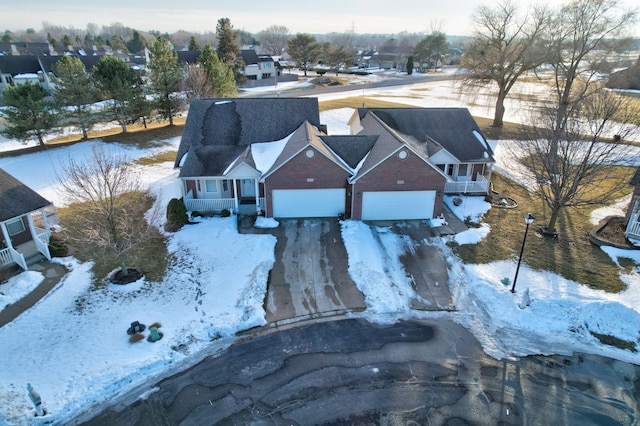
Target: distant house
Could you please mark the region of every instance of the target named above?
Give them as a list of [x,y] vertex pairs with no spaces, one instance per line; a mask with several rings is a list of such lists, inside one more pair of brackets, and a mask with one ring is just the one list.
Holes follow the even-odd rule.
[[273,78],[278,75],[278,70],[272,57],[267,55],[258,55],[253,49],[241,49],[241,54],[244,64],[242,72],[248,80],[259,80]]
[[[27,82],[40,84],[43,88],[49,92],[55,87],[53,66],[65,55],[57,56],[38,56],[25,54],[13,56],[10,55],[0,56],[0,94],[5,89],[11,86]],[[84,65],[87,70],[91,70],[95,66],[102,56],[93,56],[79,55],[78,58]]]
[[51,260],[48,244],[52,225],[57,223],[57,215],[53,204],[0,168],[0,268],[15,264],[27,270],[30,263],[42,256]]

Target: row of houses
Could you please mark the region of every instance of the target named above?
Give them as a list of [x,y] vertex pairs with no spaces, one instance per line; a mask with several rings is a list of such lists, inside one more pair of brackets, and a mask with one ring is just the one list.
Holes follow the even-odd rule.
[[[320,121],[318,102],[316,98],[238,98],[234,99],[197,99],[192,101],[175,162],[185,204],[191,212],[216,213],[226,209],[246,214],[260,214],[275,218],[350,218],[354,220],[426,220],[442,216],[445,194],[485,195],[490,191],[491,170],[495,161],[491,148],[467,108],[361,108],[355,111],[349,121],[350,135],[329,135]],[[39,257],[50,258],[48,241],[57,219],[54,205],[0,168],[0,269],[15,264],[26,270],[30,262]],[[627,217],[627,238],[640,239],[640,171],[631,182],[636,189]]]
[[[122,59],[138,73],[143,73],[149,61],[149,50],[145,50],[136,55],[131,55],[103,50],[89,49],[68,50],[60,54],[51,54],[50,50],[41,45],[48,45],[48,43],[35,43],[37,47],[32,46],[18,54],[9,54],[13,51],[18,51],[14,44],[8,52],[2,51],[8,47],[0,45],[0,93],[10,86],[27,82],[40,84],[48,93],[55,86],[53,65],[66,55],[72,55],[78,57],[88,71],[92,69],[104,55],[113,55]],[[297,80],[297,75],[290,75],[283,76],[281,72],[282,66],[270,56],[259,55],[252,49],[241,50],[244,65],[241,71],[247,78],[247,87],[265,84],[275,84],[278,78],[282,81]],[[178,62],[182,64],[195,64],[201,52],[198,49],[194,51],[177,51]]]
[[184,199],[189,210],[204,212],[249,209],[277,218],[298,217],[345,217],[361,220],[390,220],[429,219],[442,215],[443,195],[453,193],[484,194],[488,192],[492,166],[494,162],[492,150],[466,108],[360,108],[350,118],[351,134],[329,136],[320,122],[317,98],[294,98],[260,99],[240,98],[236,99],[200,99],[192,101],[175,164],[180,170]]

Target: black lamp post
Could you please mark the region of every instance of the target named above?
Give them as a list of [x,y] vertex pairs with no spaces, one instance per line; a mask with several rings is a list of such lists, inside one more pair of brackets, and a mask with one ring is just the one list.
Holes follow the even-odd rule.
[[524,218],[526,225],[524,236],[521,249],[519,258],[512,287],[510,292],[514,293],[520,265],[522,258],[526,240],[529,226],[531,224],[534,222],[535,218],[530,212]]

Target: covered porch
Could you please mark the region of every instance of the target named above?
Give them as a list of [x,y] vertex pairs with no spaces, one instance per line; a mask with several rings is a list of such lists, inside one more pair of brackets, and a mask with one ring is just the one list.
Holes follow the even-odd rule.
[[200,212],[219,213],[226,209],[232,212],[247,214],[260,214],[265,209],[265,198],[260,196],[262,188],[260,186],[257,178],[244,178],[236,179],[222,178],[218,179],[206,178],[208,179],[185,180],[185,192],[184,202],[187,210],[192,212],[196,211]]
[[11,265],[15,263],[23,269],[28,271],[28,266],[31,260],[42,254],[47,260],[51,260],[49,248],[49,242],[51,234],[51,226],[57,223],[57,213],[52,205],[19,217],[0,222],[0,230],[2,234],[2,240],[0,246],[0,268]]
[[445,184],[445,194],[487,194],[490,189],[490,180],[484,177],[482,174],[478,173],[475,180],[468,179],[455,181],[447,181]]

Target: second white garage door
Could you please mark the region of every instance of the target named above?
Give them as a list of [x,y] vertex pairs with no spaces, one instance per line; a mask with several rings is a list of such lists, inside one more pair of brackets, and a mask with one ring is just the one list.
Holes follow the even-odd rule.
[[380,191],[378,192],[364,192],[362,204],[362,220],[400,220],[423,219],[429,219],[433,217],[436,191]]
[[345,201],[345,189],[313,189],[309,190],[272,190],[273,217],[286,218],[309,217],[336,217],[340,214],[344,213]]

